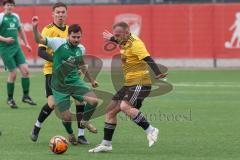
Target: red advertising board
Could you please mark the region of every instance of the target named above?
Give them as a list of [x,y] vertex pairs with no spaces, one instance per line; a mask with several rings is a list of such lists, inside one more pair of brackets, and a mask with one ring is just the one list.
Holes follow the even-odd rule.
[[[128,22],[132,33],[139,35],[146,45],[151,54],[155,57],[164,58],[236,58],[240,58],[240,4],[193,4],[189,5],[131,5],[81,6],[69,6],[67,24],[79,23],[83,29],[83,34],[82,43],[86,46],[88,53],[98,56],[101,58],[110,58],[113,54],[118,52],[117,48],[111,52],[104,50],[106,43],[102,37],[102,32],[106,29],[111,31],[112,24],[118,21],[124,21]],[[32,53],[25,52],[29,59],[37,59],[37,45],[34,41],[31,31],[31,17],[35,15],[39,16],[40,22],[40,30],[44,26],[52,22],[51,7],[49,6],[33,6],[23,7],[15,7],[15,12],[20,15],[22,23],[30,43],[34,48]]]

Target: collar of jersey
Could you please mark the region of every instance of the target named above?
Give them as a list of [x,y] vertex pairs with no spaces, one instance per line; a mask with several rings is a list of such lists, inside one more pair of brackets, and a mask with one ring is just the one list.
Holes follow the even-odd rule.
[[66,29],[66,25],[63,27],[57,26],[53,21],[53,25],[62,31],[65,31]]
[[67,45],[70,46],[68,47],[73,49],[76,48],[78,47],[73,45],[68,41],[70,40],[67,40]]

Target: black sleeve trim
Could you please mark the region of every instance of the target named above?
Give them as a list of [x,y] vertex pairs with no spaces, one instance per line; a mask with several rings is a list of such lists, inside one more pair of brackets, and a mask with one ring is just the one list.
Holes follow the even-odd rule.
[[153,71],[155,74],[156,75],[162,74],[161,73],[161,72],[154,60],[149,56],[148,56],[143,59],[146,63],[147,61],[147,63]]
[[39,47],[38,50],[38,56],[44,59],[45,60],[52,62],[53,62],[53,56],[47,53],[46,51],[46,47]]

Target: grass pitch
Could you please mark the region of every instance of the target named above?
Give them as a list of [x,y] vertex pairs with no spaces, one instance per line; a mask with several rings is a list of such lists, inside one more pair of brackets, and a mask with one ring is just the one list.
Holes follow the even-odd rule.
[[[86,131],[86,137],[92,143],[86,146],[82,145],[74,146],[70,146],[67,152],[62,155],[53,155],[48,148],[48,144],[51,137],[55,135],[60,135],[67,136],[61,122],[53,113],[46,121],[43,125],[38,142],[34,144],[30,139],[30,133],[40,110],[42,106],[46,101],[44,90],[44,78],[41,72],[31,72],[31,96],[38,104],[35,108],[24,104],[21,101],[22,94],[19,76],[16,84],[14,97],[19,107],[16,111],[6,105],[6,82],[7,73],[0,73],[0,86],[1,90],[0,97],[0,130],[2,134],[0,137],[0,160],[17,160],[21,159],[26,160],[86,160],[109,159],[118,160],[122,159],[137,160],[157,160],[155,159],[167,160],[238,160],[240,156],[240,115],[240,70],[206,70],[202,71],[192,70],[170,70],[168,80],[175,88],[169,93],[159,97],[151,98],[147,98],[144,103],[142,110],[146,115],[153,125],[160,129],[160,135],[158,143],[149,149],[145,133],[121,113],[118,118],[119,122],[113,140],[113,149],[112,153],[91,154],[86,151],[100,142],[103,136],[103,128],[104,116],[97,118],[91,121],[98,128],[99,133],[95,135]],[[100,85],[100,89],[107,91],[114,92],[111,84],[110,73],[106,72],[102,72],[98,78]],[[74,121],[73,126],[76,132],[77,127]]]

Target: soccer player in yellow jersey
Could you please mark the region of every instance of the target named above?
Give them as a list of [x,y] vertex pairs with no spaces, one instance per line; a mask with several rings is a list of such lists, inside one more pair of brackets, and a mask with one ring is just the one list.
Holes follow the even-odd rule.
[[150,147],[157,141],[159,130],[151,125],[149,123],[141,111],[139,110],[142,105],[143,100],[150,94],[151,88],[151,83],[150,74],[148,70],[148,66],[153,70],[155,74],[157,79],[164,78],[167,74],[160,71],[157,65],[151,57],[146,48],[143,42],[136,36],[130,33],[128,24],[124,22],[120,22],[113,25],[113,35],[109,32],[104,32],[103,35],[105,39],[117,42],[119,44],[121,56],[123,73],[125,82],[123,87],[114,95],[108,107],[105,119],[104,136],[101,144],[94,148],[89,150],[89,152],[106,152],[112,150],[112,145],[111,143],[113,134],[117,124],[117,114],[121,111],[131,118],[131,120],[141,127],[145,130]]
[[[37,120],[32,131],[31,136],[32,141],[37,141],[41,126],[45,119],[50,115],[54,108],[55,104],[51,87],[52,70],[53,60],[53,50],[44,45],[39,45],[38,51],[38,55],[42,58],[46,60],[44,65],[43,72],[45,76],[45,90],[48,101],[42,108],[40,112]],[[42,35],[46,37],[54,37],[67,38],[68,34],[68,25],[64,24],[67,16],[67,6],[63,3],[59,2],[55,4],[54,4],[52,8],[53,18],[53,23],[50,24],[44,27],[42,31]],[[84,127],[79,121],[78,124],[78,143],[83,144],[89,144],[84,135]],[[76,110],[78,114],[82,112],[83,114],[85,105],[86,104],[75,101],[76,105]],[[74,135],[69,136],[69,141],[73,144],[77,144],[77,141]],[[93,127],[89,122],[86,127],[92,132],[96,132],[97,131],[95,127]]]

